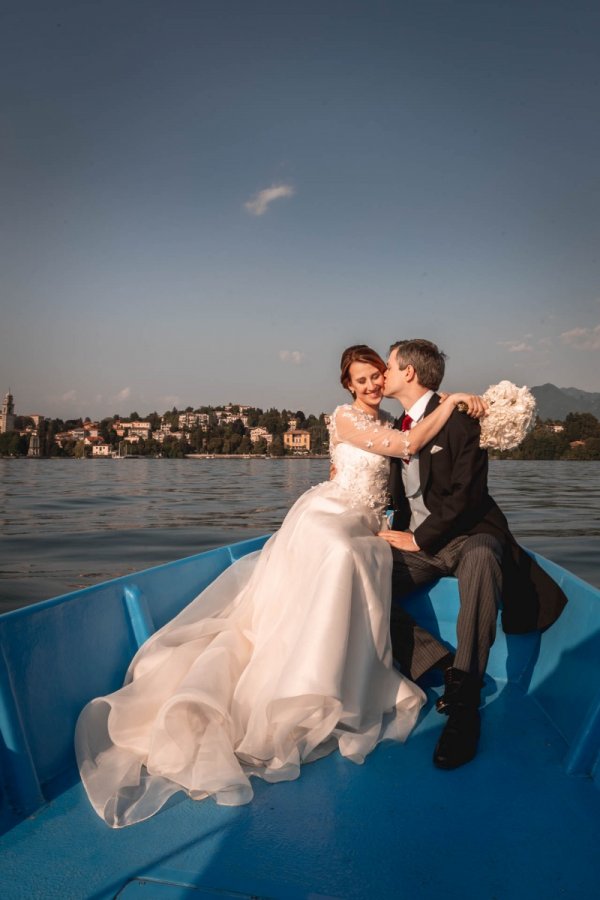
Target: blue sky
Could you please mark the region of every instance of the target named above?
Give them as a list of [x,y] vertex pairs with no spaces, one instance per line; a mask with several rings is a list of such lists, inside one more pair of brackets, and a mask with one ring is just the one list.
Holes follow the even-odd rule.
[[517,0],[399,0],[392,2],[173,0],[9,0],[0,4],[0,394],[11,388],[19,413],[90,417],[231,402],[321,412],[344,400],[337,369],[344,346],[367,341],[385,354],[392,340],[420,336],[436,340],[449,356],[445,387],[480,391],[504,377],[528,386],[549,382],[600,392],[600,8],[597,3]]

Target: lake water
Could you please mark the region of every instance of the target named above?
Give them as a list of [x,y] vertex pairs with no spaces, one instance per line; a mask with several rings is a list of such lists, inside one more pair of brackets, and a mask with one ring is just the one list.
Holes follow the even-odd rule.
[[[224,544],[271,532],[277,528],[290,505],[304,490],[328,477],[328,460],[274,459],[194,459],[178,460],[142,458],[125,460],[66,460],[0,459],[0,612]],[[552,559],[600,588],[600,462],[534,461],[493,461],[490,465],[490,489],[522,544]]]

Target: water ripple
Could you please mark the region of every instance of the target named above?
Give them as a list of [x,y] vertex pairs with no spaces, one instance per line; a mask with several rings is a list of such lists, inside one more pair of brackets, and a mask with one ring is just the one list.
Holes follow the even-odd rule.
[[[24,460],[0,460],[0,611],[19,606],[123,574],[276,529],[294,500],[312,485],[329,477],[327,460],[88,460]],[[501,461],[490,465],[490,487],[520,541],[599,586],[598,553],[600,549],[600,462],[535,462]]]

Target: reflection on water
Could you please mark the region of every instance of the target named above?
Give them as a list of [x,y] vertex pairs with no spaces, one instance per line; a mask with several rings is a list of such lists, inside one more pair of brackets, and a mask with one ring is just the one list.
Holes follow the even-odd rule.
[[[132,571],[275,530],[294,500],[309,487],[328,477],[328,460],[274,460],[254,459],[224,460],[26,460],[0,460],[0,610],[10,609]],[[490,487],[520,541],[600,587],[598,552],[600,548],[600,462],[528,462],[506,461],[490,464]]]

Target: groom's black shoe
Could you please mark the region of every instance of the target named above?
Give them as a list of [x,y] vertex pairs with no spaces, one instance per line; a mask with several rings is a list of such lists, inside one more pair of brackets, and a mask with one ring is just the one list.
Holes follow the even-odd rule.
[[466,672],[450,667],[445,674],[446,689],[444,695],[436,705],[439,711],[448,715],[448,721],[437,744],[434,754],[433,761],[438,768],[447,769],[457,768],[473,759],[476,754],[480,730],[480,720],[478,708],[480,701],[480,679]]

